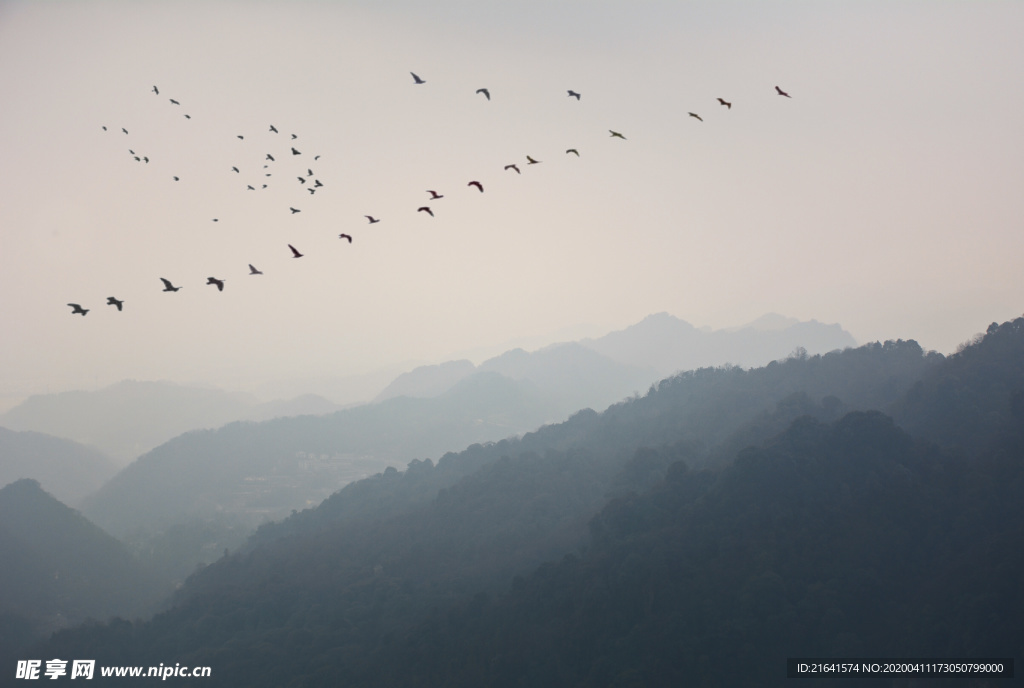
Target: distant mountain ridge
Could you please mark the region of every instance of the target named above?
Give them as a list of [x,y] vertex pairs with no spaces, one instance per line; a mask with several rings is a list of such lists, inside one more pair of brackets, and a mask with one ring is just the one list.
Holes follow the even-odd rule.
[[111,459],[93,448],[69,440],[31,431],[17,432],[0,427],[0,485],[5,485],[25,478],[37,480],[45,490],[64,503],[77,506],[84,497],[97,489],[117,472],[117,467]]

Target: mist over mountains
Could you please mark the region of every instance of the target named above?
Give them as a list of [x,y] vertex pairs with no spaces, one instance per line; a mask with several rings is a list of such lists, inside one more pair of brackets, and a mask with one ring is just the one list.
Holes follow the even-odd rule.
[[1018,587],[1024,568],[1018,543],[1024,522],[1024,318],[997,326],[951,357],[925,352],[915,342],[894,341],[817,355],[798,354],[759,368],[705,368],[676,375],[599,413],[588,409],[519,437],[484,443],[352,483],[315,507],[261,528],[243,548],[196,572],[178,592],[170,609],[142,623],[118,621],[63,631],[25,656],[95,656],[101,663],[142,665],[168,661],[215,667],[216,685],[540,685],[678,685],[689,682],[785,685],[785,656],[1014,657],[1024,648]]

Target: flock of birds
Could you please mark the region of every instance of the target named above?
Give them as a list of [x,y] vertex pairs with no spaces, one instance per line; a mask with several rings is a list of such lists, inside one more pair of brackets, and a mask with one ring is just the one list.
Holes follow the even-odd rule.
[[[268,152],[262,160],[261,177],[257,179],[247,178],[245,185],[248,191],[266,190],[269,186],[269,180],[279,166],[275,165],[280,157],[296,159],[303,154],[293,143],[299,137],[294,133],[285,141],[290,150],[277,155]],[[326,186],[309,166],[302,165],[295,176],[301,188],[312,196]],[[220,293],[225,289],[225,279],[211,276],[206,281],[206,286],[215,286]],[[149,164],[151,158],[129,147],[128,152],[137,163]],[[72,315],[87,315],[91,310],[78,303],[68,303]],[[158,277],[163,285],[163,292],[177,292],[183,287],[174,285],[168,278]],[[124,300],[109,296],[105,304],[114,306],[119,312],[123,310]],[[470,180],[467,185],[483,194],[485,188],[479,180]],[[523,174],[517,162],[504,165],[503,170]],[[444,195],[435,190],[428,189],[429,201],[444,199]],[[301,258],[305,255],[291,244],[286,244],[293,258]],[[420,205],[416,211],[434,217],[431,205]],[[410,72],[414,85],[423,85],[428,82],[414,72]],[[478,88],[475,93],[484,96],[488,102],[492,99],[488,88]],[[566,96],[580,102],[582,94],[569,88]],[[623,133],[608,129],[610,138],[627,140]],[[262,271],[250,263],[248,276],[264,275]],[[717,102],[730,111],[733,103],[718,97]],[[380,218],[367,214],[365,218],[371,225],[381,222]],[[351,244],[354,236],[347,233],[340,233],[339,238]],[[534,165],[543,162],[527,155],[525,165]],[[775,85],[776,95],[788,98],[792,96]],[[280,135],[280,131],[270,123],[267,134]],[[581,156],[577,148],[568,148],[564,153]],[[230,172],[242,176],[241,168],[231,165]],[[702,122],[703,118],[695,112],[689,112],[688,116]],[[288,209],[292,215],[300,213],[301,209],[290,205]],[[180,101],[169,97],[170,105],[181,107]],[[159,87],[154,85],[150,91],[157,96],[161,95]],[[181,181],[180,175],[172,175],[173,182]],[[129,136],[127,128],[121,127],[123,135]],[[191,121],[191,115],[184,113],[184,118]],[[314,155],[313,162],[318,161],[321,155]],[[239,134],[237,138],[244,141],[246,136]],[[212,222],[218,222],[220,218],[213,218]],[[104,124],[103,131],[110,131]]]

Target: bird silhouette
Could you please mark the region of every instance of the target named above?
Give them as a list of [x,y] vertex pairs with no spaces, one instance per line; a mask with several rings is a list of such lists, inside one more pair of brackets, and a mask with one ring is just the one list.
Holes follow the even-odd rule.
[[275,126],[271,124],[269,128],[269,131],[275,133],[279,133]]
[[573,148],[571,148],[566,150],[566,154],[572,153],[579,157],[579,153],[577,149]]
[[342,233],[340,235],[339,233],[339,238],[346,239],[347,239],[350,244],[352,243],[352,236],[348,234]]
[[191,119],[190,115],[186,114],[183,116],[187,119]]
[[85,309],[77,303],[67,303],[68,306],[72,307],[72,314],[80,314],[84,316],[89,312],[89,309]]
[[414,84],[422,84],[427,83],[422,79],[416,74],[412,72],[410,72],[414,80]]
[[717,99],[720,104],[725,106],[728,108],[726,109],[731,109],[732,103],[728,102],[723,99],[719,97]]
[[119,300],[112,296],[107,298],[106,305],[115,305],[118,311],[122,311],[123,307],[123,300]]
[[288,246],[292,253],[294,258],[299,258],[303,257],[303,253],[302,255],[295,247],[290,244],[288,244]]
[[247,185],[247,189],[250,190],[256,190],[254,189],[256,188],[251,185]]
[[530,164],[537,164],[541,162],[532,158],[532,157],[528,155],[526,157],[529,165]]
[[314,182],[314,186],[318,187],[322,187],[324,185],[317,179],[315,179]]
[[509,164],[504,167],[504,170],[507,170],[512,169],[518,173],[516,174],[521,174],[520,170],[516,164]]
[[302,153],[295,148],[293,146],[291,149],[292,154],[295,155],[299,155]]
[[155,94],[159,95],[159,91],[156,85],[155,84],[152,88],[152,90]]
[[316,190],[315,188],[307,188],[308,192],[312,195],[315,194]]
[[180,181],[180,178],[177,176],[173,176],[173,180],[176,181]]
[[224,281],[213,277],[208,277],[207,285],[216,285],[219,291],[223,291],[224,287]]
[[568,89],[568,96],[570,97],[574,97],[578,100],[580,100],[581,96],[581,94],[575,91],[570,89],[569,91]]
[[431,217],[435,217],[430,207],[425,206],[417,208],[417,212],[424,212],[428,213]]
[[703,123],[703,119],[698,115],[695,113],[691,112],[690,111],[689,116],[695,118]]
[[476,93],[482,93],[488,99],[486,100],[490,100],[490,96],[489,91],[487,88],[479,88],[481,89],[477,89]]
[[301,212],[301,210],[293,207],[291,207],[289,208],[292,214],[295,214]]
[[250,270],[250,275],[261,275],[264,273],[263,272],[254,267],[251,263],[248,266]]
[[237,135],[237,138],[241,140],[244,140],[244,136],[242,135]]
[[313,171],[309,168],[307,168],[307,176],[309,177],[313,177],[314,175]]
[[370,215],[365,215],[369,222],[369,224],[373,224],[379,222],[380,222],[380,220]]
[[237,173],[240,173],[239,169],[235,166],[232,166],[232,170]]
[[160,278],[164,285],[163,291],[168,292],[175,292],[181,289],[183,287],[175,287],[170,281],[165,278]]
[[180,104],[177,100],[173,99],[169,99],[171,103],[176,105],[180,105]]
[[433,190],[427,190],[427,193],[431,194],[430,200],[433,200],[443,198],[444,196]]
[[481,193],[484,191],[482,184],[478,181],[472,181],[467,184],[467,186],[476,186]]
[[302,184],[304,184],[306,183],[306,179],[300,176],[301,177],[297,177],[298,181]]
[[128,133],[128,131],[124,128],[122,126],[122,132],[127,135]]
[[626,141],[626,137],[625,137],[620,133],[609,129],[611,137],[615,137],[620,138]]
[[297,139],[297,135],[293,134],[291,134],[291,139],[293,140]]
[[791,96],[777,86],[775,86],[775,90],[777,91],[777,94],[788,98],[791,98]]
[[272,161],[276,161],[275,160],[272,155],[268,153],[267,155],[266,153],[266,160]]

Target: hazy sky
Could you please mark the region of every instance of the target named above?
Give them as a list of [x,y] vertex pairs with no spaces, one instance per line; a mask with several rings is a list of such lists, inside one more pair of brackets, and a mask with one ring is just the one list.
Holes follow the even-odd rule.
[[[104,385],[126,378],[209,382],[234,388],[275,376],[353,374],[411,360],[438,362],[457,352],[586,325],[599,334],[665,310],[698,326],[731,327],[770,312],[844,325],[860,342],[908,337],[945,354],[986,326],[1024,313],[1024,2],[661,2],[632,0],[275,2],[74,2],[0,1],[0,407],[31,393]],[[209,275],[226,280],[223,293],[205,284]],[[108,295],[125,300],[123,313],[105,303]],[[90,309],[87,316],[71,315],[70,301]],[[183,289],[163,294],[161,276]],[[428,202],[427,188],[445,196]]]

